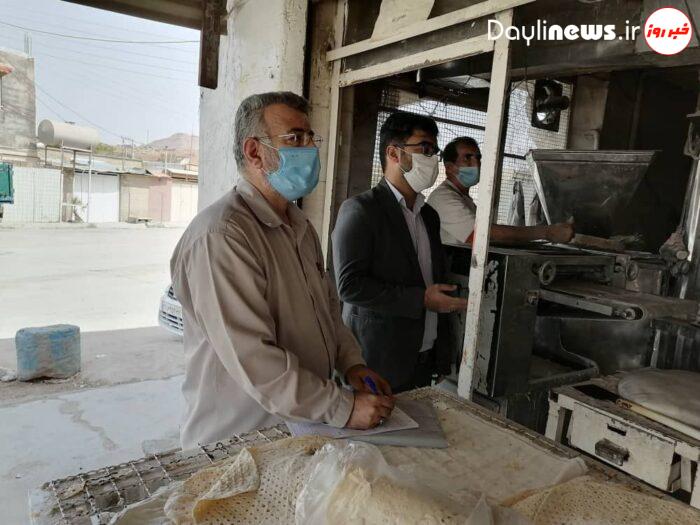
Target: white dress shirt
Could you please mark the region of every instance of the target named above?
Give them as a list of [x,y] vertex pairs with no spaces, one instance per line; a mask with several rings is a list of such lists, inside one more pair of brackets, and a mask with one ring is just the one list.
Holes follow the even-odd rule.
[[[433,279],[432,257],[429,236],[420,212],[425,202],[423,194],[418,193],[412,210],[407,207],[405,199],[401,193],[386,179],[387,184],[396,198],[402,211],[416,251],[422,276],[424,280],[426,288],[434,284]],[[438,317],[436,312],[426,310],[423,340],[420,351],[426,351],[432,348],[437,337]]]

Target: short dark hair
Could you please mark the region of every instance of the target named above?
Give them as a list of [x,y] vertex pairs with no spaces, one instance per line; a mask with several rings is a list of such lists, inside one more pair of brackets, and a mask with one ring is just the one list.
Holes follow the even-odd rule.
[[458,155],[457,150],[457,146],[460,145],[471,146],[475,148],[480,151],[479,145],[475,139],[467,136],[463,136],[454,139],[447,144],[443,151],[442,157],[444,162],[450,162],[454,163],[457,159]]
[[430,134],[437,138],[438,134],[438,128],[436,122],[431,118],[426,116],[408,112],[398,111],[390,115],[381,127],[379,147],[381,167],[384,171],[386,163],[386,148],[393,142],[402,142],[409,138],[417,130],[422,131]]

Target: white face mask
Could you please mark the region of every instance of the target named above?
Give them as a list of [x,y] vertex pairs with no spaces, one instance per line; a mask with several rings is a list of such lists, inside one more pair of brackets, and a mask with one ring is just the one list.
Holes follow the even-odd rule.
[[405,179],[409,185],[415,192],[419,193],[433,186],[438,176],[438,169],[439,159],[438,155],[433,155],[429,157],[423,154],[416,153],[412,153],[412,168],[408,171],[403,172]]

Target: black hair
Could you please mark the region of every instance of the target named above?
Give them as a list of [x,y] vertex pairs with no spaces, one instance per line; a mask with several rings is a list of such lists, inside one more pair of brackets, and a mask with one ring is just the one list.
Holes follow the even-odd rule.
[[414,113],[398,111],[390,115],[381,127],[379,147],[381,167],[384,171],[386,163],[386,148],[394,142],[403,142],[411,136],[417,130],[430,134],[437,138],[438,134],[438,128],[436,123],[432,118]]
[[447,144],[443,151],[442,157],[444,162],[450,162],[454,163],[457,159],[458,155],[457,150],[457,146],[461,144],[462,145],[471,146],[477,149],[477,151],[480,151],[479,145],[475,139],[471,137],[463,136],[454,139]]

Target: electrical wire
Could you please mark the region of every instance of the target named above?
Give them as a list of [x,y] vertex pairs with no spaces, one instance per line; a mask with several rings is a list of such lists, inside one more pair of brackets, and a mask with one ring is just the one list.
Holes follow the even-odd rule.
[[[20,76],[33,83],[40,92],[60,106],[74,114],[84,121],[110,135],[123,140],[127,139],[139,145],[146,145],[145,143],[131,138],[123,134],[116,133],[92,121],[57,99],[41,87],[35,79],[30,79],[27,74],[22,71],[15,71],[14,74]],[[51,107],[37,95],[36,98],[40,103],[64,121],[68,121],[69,119],[64,118],[61,114]]]
[[[132,29],[126,29],[123,27],[97,22],[80,18],[72,17],[61,14],[60,16],[61,20],[72,20],[93,27],[97,26],[115,29],[121,31],[127,31],[130,33],[138,33],[151,36],[155,35],[157,36],[168,37],[172,36],[164,33],[159,33],[151,31],[147,31]],[[14,11],[10,13],[2,14],[3,18],[10,16],[27,20],[35,21],[36,17],[28,16],[23,16]],[[45,16],[46,13],[43,11],[24,6],[22,6],[22,12],[36,13],[37,16]],[[147,21],[156,26],[161,26],[164,24],[157,22],[149,21]],[[121,16],[115,12],[114,15]],[[55,26],[59,24],[51,24]],[[83,31],[85,33],[89,32]]]
[[135,142],[141,145],[142,143],[131,138],[123,134],[119,134],[109,130],[90,120],[51,95],[51,94],[46,91],[35,81],[36,88],[49,98],[59,105],[77,116],[89,124],[103,131],[108,134],[116,137],[121,139],[126,138]]
[[49,105],[45,102],[39,97],[35,96],[36,100],[41,104],[47,109],[55,115],[61,120],[65,122],[66,122],[70,119],[67,119]]
[[[93,62],[89,62],[60,57],[46,53],[42,53],[42,56],[58,60],[63,60],[72,63],[82,64],[93,67],[106,68],[112,71],[117,71],[140,75],[174,81],[190,83],[191,80],[180,78],[159,75],[123,68],[119,68],[108,65],[100,64]],[[38,59],[42,57],[34,57]]]
[[[113,53],[126,54],[136,56],[149,58],[154,60],[178,63],[192,65],[198,61],[195,55],[192,60],[186,60],[160,56],[147,53],[141,53],[130,50],[122,49],[117,49],[113,47],[96,44],[92,43],[90,47],[93,49],[102,49],[107,50]],[[58,49],[78,53],[82,53],[82,49],[74,49],[58,47],[51,45],[51,49]],[[43,45],[45,42],[42,36],[40,36],[38,42]],[[68,42],[68,44],[83,45],[78,42]]]
[[75,35],[70,35],[39,30],[1,21],[0,24],[33,33],[43,34],[58,37],[79,40],[114,43],[127,44],[174,44],[195,43],[199,43],[199,40],[149,41],[122,40],[114,39],[108,39],[88,37],[83,37]]
[[[63,48],[51,46],[51,50],[57,49],[58,50],[64,50],[73,53],[78,53],[82,56],[94,57],[99,59],[115,61],[132,65],[158,69],[159,70],[171,71],[181,73],[197,74],[195,70],[188,70],[176,68],[172,68],[160,65],[152,64],[148,64],[101,55]],[[54,58],[69,60],[73,60],[72,58],[51,56]],[[36,49],[33,55],[37,54]],[[44,51],[38,50],[42,53]]]
[[[176,113],[188,119],[193,116],[176,108],[152,94],[141,92],[140,93],[145,99],[132,96],[139,91],[134,90],[133,86],[118,82],[117,79],[97,75],[94,70],[89,77],[85,78],[85,83],[96,80],[103,80],[109,84],[91,85],[89,87],[121,101],[131,104],[137,104],[148,109],[153,109],[155,105],[164,111],[168,112],[169,117],[172,113]],[[67,76],[63,76],[64,70],[59,71],[55,71],[51,73],[72,82],[76,77],[71,78],[71,73]],[[124,90],[129,92],[129,97],[119,91],[113,91],[111,88],[115,86],[124,86]],[[56,64],[51,63],[47,66],[55,66]]]
[[[58,31],[70,31],[85,36],[100,38],[107,36],[122,40],[130,39],[129,38],[133,32],[147,34],[141,31],[136,31],[129,28],[118,28],[126,35],[108,35],[66,26],[65,24],[52,23],[51,21],[42,20],[42,27],[47,26],[47,31],[51,31],[55,32],[51,26],[61,27]],[[195,56],[198,52],[198,46],[186,46],[153,44],[150,48],[159,48],[165,51],[170,55],[177,53],[181,53],[189,56]],[[0,11],[0,19],[15,24],[22,24],[29,23],[29,26],[36,21],[36,17],[25,17],[14,12],[11,14],[5,14]],[[100,44],[92,41],[91,46],[110,50],[114,52],[126,53],[140,55],[133,51],[126,51],[125,46],[121,46],[117,43],[112,43]],[[32,37],[40,39],[47,38],[56,41],[51,35],[33,34]],[[64,41],[69,44],[84,45],[84,41],[68,39]],[[18,33],[27,34],[19,29],[11,28],[7,28]],[[169,60],[169,57],[157,57],[163,60]],[[171,59],[177,61],[177,59]]]

